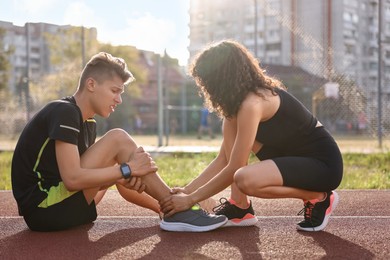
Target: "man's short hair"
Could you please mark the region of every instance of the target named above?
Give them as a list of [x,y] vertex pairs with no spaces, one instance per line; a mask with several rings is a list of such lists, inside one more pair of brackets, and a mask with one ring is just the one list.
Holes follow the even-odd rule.
[[125,62],[122,58],[115,57],[108,53],[104,52],[100,52],[92,57],[88,62],[82,71],[79,83],[79,88],[83,88],[84,85],[87,78],[91,77],[100,83],[108,79],[112,79],[116,75],[121,78],[125,85],[135,80],[135,79],[131,72],[129,71]]

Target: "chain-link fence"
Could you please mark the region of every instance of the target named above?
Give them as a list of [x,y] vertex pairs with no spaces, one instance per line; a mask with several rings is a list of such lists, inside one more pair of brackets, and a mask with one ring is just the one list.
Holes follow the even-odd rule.
[[[390,44],[377,38],[382,35],[388,37],[390,33],[389,28],[380,25],[389,23],[389,17],[381,17],[381,10],[378,5],[378,1],[370,1],[370,3],[360,0],[355,4],[351,2],[345,3],[338,2],[333,5],[340,9],[339,16],[331,6],[325,2],[321,5],[317,2],[306,1],[307,5],[292,6],[292,12],[296,8],[295,18],[290,12],[284,11],[280,3],[265,0],[263,9],[266,14],[265,22],[272,17],[274,24],[274,29],[289,34],[290,50],[289,54],[292,66],[269,66],[271,74],[281,78],[290,91],[298,97],[333,134],[337,135],[358,136],[378,139],[379,143],[384,139],[390,139],[390,74]],[[314,18],[313,15],[318,16],[316,20],[305,20],[305,18]],[[267,61],[268,57],[264,55],[260,59]],[[387,10],[390,5],[388,1],[386,1]],[[364,2],[365,12],[361,10]]]
[[[343,5],[339,12],[332,12],[333,21],[329,22],[329,17],[324,14],[326,8],[325,1],[295,1],[259,0],[255,16],[253,1],[246,0],[245,4],[237,5],[235,1],[230,1],[235,14],[239,8],[243,8],[244,15],[229,16],[223,15],[223,8],[228,7],[227,0],[223,6],[218,6],[219,16],[212,12],[212,19],[207,17],[207,27],[213,37],[232,38],[241,42],[256,53],[262,66],[270,76],[278,77],[294,95],[335,135],[357,138],[366,138],[377,139],[379,142],[390,139],[390,43],[378,41],[379,22],[378,1],[333,1],[333,5]],[[178,135],[198,135],[200,123],[202,103],[196,93],[189,87],[179,91],[176,96],[172,93],[170,99],[166,96],[169,91],[169,85],[164,85],[164,132],[172,140]],[[24,98],[12,98],[2,97],[0,108],[0,135],[10,135],[17,136],[29,112]],[[255,17],[259,38],[255,49],[253,38],[253,30]],[[220,134],[220,120],[214,116],[213,129],[216,135]],[[296,8],[296,16],[292,15],[293,7],[288,5],[294,2],[303,4]],[[219,19],[227,20],[237,25],[227,28]],[[156,127],[144,130],[149,134],[157,134]],[[352,3],[366,3],[364,13],[359,9],[362,5],[356,5]],[[390,39],[390,29],[386,26],[384,35]],[[390,16],[383,19],[389,25]],[[211,33],[212,29],[218,29],[218,32]],[[236,21],[240,16],[244,21]],[[390,6],[387,0],[387,11]],[[222,40],[214,38],[210,41]],[[158,114],[158,110],[150,113]],[[213,23],[219,25],[213,28]],[[239,27],[243,23],[243,28]]]

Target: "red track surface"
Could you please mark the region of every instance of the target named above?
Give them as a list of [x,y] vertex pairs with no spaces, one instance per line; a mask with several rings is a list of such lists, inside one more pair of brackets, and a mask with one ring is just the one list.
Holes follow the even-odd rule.
[[[241,228],[224,228],[204,233],[177,233],[161,231],[159,227],[159,219],[154,212],[126,203],[115,190],[110,190],[98,207],[99,217],[94,224],[60,232],[42,233],[29,231],[22,218],[18,217],[15,203],[10,191],[0,191],[0,259],[165,259],[390,259],[390,190],[375,191],[371,190],[339,190],[340,202],[325,231],[319,232],[297,232],[294,225],[303,218],[295,214],[303,207],[300,201],[291,199],[267,200],[251,198],[259,221],[256,226]],[[214,198],[230,194],[225,191]]]

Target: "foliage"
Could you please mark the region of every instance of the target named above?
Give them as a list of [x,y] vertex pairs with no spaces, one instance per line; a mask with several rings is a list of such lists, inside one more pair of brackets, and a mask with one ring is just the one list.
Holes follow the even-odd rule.
[[85,57],[89,57],[96,53],[98,49],[98,42],[96,38],[96,33],[95,29],[89,29],[82,27],[69,26],[65,28],[60,29],[57,33],[53,34],[46,33],[45,38],[48,43],[50,51],[50,63],[55,66],[55,71],[61,70],[64,65],[71,63],[75,63],[79,71],[83,66],[82,62],[83,62],[82,44],[84,43]]
[[33,100],[35,105],[35,109],[41,107],[48,102],[65,96],[71,95],[75,92],[78,82],[78,78],[80,73],[80,69],[75,69],[77,62],[73,62],[63,66],[63,68],[61,71],[44,76],[39,82],[30,82],[30,89],[31,97]]
[[17,97],[12,94],[8,89],[2,89],[0,92],[0,123],[1,127],[0,130],[0,134],[5,135],[12,138],[19,134],[26,122],[26,115],[25,110],[26,112],[25,106],[20,104],[25,102],[22,96]]
[[[344,176],[339,189],[390,189],[390,153],[375,153],[371,154],[349,153],[343,154],[344,164]],[[184,186],[201,173],[204,168],[215,158],[216,153],[171,153],[173,154],[159,156],[154,159],[159,168],[159,173],[164,181],[171,187],[180,186]],[[0,152],[0,190],[11,189],[10,180],[10,175],[12,152]],[[254,163],[258,160],[253,155],[250,159],[250,163]]]
[[6,30],[0,27],[0,123],[1,127],[0,130],[0,134],[7,134],[9,135],[19,131],[24,124],[25,118],[24,109],[19,106],[24,102],[25,95],[13,96],[10,89],[8,87],[9,76],[11,65],[9,59],[16,47],[12,46],[5,46],[3,40],[6,34]]
[[[344,176],[342,182],[339,187],[339,189],[390,189],[390,153],[377,153],[371,154],[348,153],[343,154],[344,164]],[[159,173],[169,186],[182,186],[186,184],[201,173],[204,168],[215,158],[216,154],[212,153],[190,154],[176,153],[169,156],[164,156],[156,158],[156,163],[159,167]],[[254,163],[258,160],[253,155],[250,159],[250,163]]]
[[8,84],[8,80],[9,76],[8,77],[8,72],[10,68],[9,57],[13,51],[13,47],[4,46],[3,38],[4,39],[6,32],[6,30],[5,29],[0,27],[0,90],[5,90]]
[[179,187],[183,186],[187,184],[193,179],[200,174],[205,167],[214,159],[216,154],[214,153],[188,154],[186,153],[175,153],[165,156],[157,157],[155,160],[159,168],[159,173],[165,182],[171,187]]
[[133,118],[135,109],[131,101],[133,97],[134,98],[140,97],[141,93],[140,84],[146,82],[147,78],[147,70],[140,66],[139,61],[139,54],[138,50],[134,47],[130,46],[114,46],[107,44],[101,44],[99,47],[99,51],[108,52],[114,56],[123,58],[127,64],[128,68],[136,79],[135,81],[126,86],[125,91],[122,95],[122,104],[117,107],[115,113],[112,113],[109,118],[105,119],[98,117],[97,120],[99,129],[98,130],[98,134],[104,134],[108,130],[117,127],[123,128],[129,131],[130,127],[130,122],[132,122],[131,118]]
[[343,155],[344,163],[344,176],[342,182],[342,187],[348,189],[352,189],[356,187],[363,189],[390,189],[390,153],[367,154],[355,153],[348,153]]
[[134,47],[130,46],[115,46],[108,44],[100,44],[99,47],[99,51],[107,52],[113,55],[113,56],[120,57],[124,59],[129,69],[135,78],[136,80],[126,87],[125,91],[133,97],[140,97],[141,93],[139,86],[140,84],[145,83],[147,79],[148,73],[146,69],[140,66],[139,61],[139,54],[138,50]]
[[[45,35],[50,51],[50,59],[53,66],[52,73],[43,77],[39,82],[32,82],[30,85],[31,93],[35,106],[35,110],[41,107],[49,101],[73,94],[77,88],[83,60],[81,51],[81,27],[70,27],[65,29],[61,29],[60,33]],[[127,46],[113,46],[109,44],[101,44],[97,42],[92,29],[84,29],[85,56],[90,57],[99,52],[104,51],[110,53],[114,56],[123,58],[136,79],[136,81],[132,83],[125,89],[125,93],[122,95],[123,105],[118,107],[115,113],[113,113],[107,121],[100,124],[102,128],[99,134],[113,127],[125,127],[122,122],[128,122],[133,112],[130,101],[131,97],[136,97],[140,96],[139,84],[145,82],[147,77],[147,71],[139,65],[139,52],[135,47]],[[103,121],[99,117],[97,121]]]
[[[45,33],[45,38],[48,44],[50,52],[50,62],[52,65],[51,74],[46,75],[36,82],[30,82],[31,96],[37,108],[42,106],[49,101],[60,98],[64,96],[71,95],[75,92],[83,65],[84,59],[82,51],[82,43],[84,43],[85,48],[85,56],[91,56],[98,50],[98,43],[93,29],[86,29],[82,27],[68,27],[60,29],[56,34]],[[84,40],[81,39],[84,30]]]
[[11,173],[10,175],[11,169],[11,162],[13,153],[11,152],[0,152],[0,190],[11,190]]

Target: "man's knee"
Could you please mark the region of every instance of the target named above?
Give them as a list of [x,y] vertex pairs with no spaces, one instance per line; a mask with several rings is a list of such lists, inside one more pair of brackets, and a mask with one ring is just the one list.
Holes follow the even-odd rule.
[[119,144],[124,143],[122,142],[128,143],[135,144],[135,143],[131,136],[124,130],[120,128],[116,128],[109,130],[104,137],[105,138],[109,138],[115,142],[116,142]]
[[117,138],[128,138],[128,136],[129,136],[127,132],[120,128],[115,128],[110,130],[105,134],[108,136],[112,138],[114,137]]
[[134,151],[137,147],[137,145],[133,139],[127,132],[122,129],[118,128],[117,128],[110,130],[101,138],[102,144],[104,143],[105,148],[114,151],[118,152],[123,150],[130,151]]

